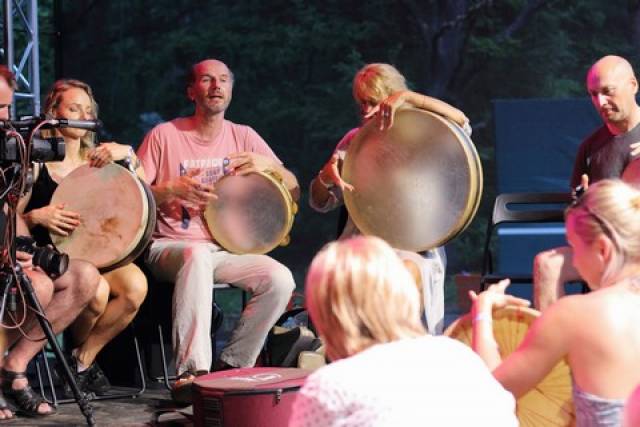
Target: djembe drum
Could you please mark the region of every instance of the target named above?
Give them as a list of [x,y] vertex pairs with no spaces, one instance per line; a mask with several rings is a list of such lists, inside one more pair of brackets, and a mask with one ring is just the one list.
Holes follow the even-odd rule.
[[421,110],[407,109],[396,112],[394,126],[386,131],[380,131],[378,121],[374,119],[362,127],[349,146],[342,171],[344,180],[354,186],[354,192],[345,191],[344,198],[350,217],[361,232],[380,237],[396,248],[419,252],[442,245],[463,231],[470,223],[478,208],[482,192],[482,170],[479,157],[471,140],[459,126],[435,114]]
[[[516,413],[522,427],[561,427],[573,425],[575,418],[572,400],[572,387],[569,367],[564,360],[557,364],[549,374],[533,389],[518,399]],[[503,359],[514,351],[523,340],[530,326],[536,318],[541,315],[538,311],[528,308],[510,306],[493,312],[493,330],[496,341],[499,347],[500,354]],[[458,319],[447,328],[445,335],[458,340],[471,347],[472,339],[472,316],[468,314]]]
[[205,221],[214,240],[230,252],[240,254],[265,254],[279,245],[286,245],[289,241],[289,234],[298,208],[282,179],[273,172],[256,172],[245,175],[226,175],[215,183],[215,193],[217,198],[208,204],[204,213]]
[[86,260],[94,265],[103,273],[127,264],[140,255],[149,242],[156,223],[156,207],[154,198],[148,186],[129,170],[117,164],[109,164],[101,168],[86,165],[79,167],[64,178],[53,194],[51,204],[64,204],[66,209],[80,214],[80,225],[68,236],[62,236],[51,232],[50,236],[57,249],[68,254],[70,258]]

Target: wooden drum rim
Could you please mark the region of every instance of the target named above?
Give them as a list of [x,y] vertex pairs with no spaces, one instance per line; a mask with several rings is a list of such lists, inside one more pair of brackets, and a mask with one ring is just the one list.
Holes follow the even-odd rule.
[[[89,257],[85,258],[76,254],[70,254],[72,259],[84,259],[95,264],[98,269],[104,273],[129,263],[142,252],[138,247],[144,248],[150,239],[156,222],[155,201],[147,185],[136,175],[128,169],[115,163],[110,163],[101,168],[94,168],[88,165],[78,167],[64,178],[54,192],[50,204],[67,203],[73,203],[66,200],[61,200],[62,194],[69,191],[67,187],[76,183],[71,180],[93,173],[108,173],[111,169],[118,180],[124,177],[131,180],[132,187],[138,190],[134,195],[141,200],[139,225],[125,247],[117,256],[107,262],[96,262]],[[67,249],[69,236],[61,236],[49,231],[50,237],[54,245],[64,253]],[[101,189],[83,188],[87,191],[98,191]]]
[[[466,167],[465,173],[468,177],[461,178],[461,183],[466,185],[466,198],[456,210],[456,218],[447,228],[428,242],[424,240],[415,246],[411,243],[407,243],[405,247],[397,244],[398,248],[419,252],[441,246],[457,236],[467,228],[474,218],[480,205],[483,188],[483,171],[481,161],[477,151],[471,139],[458,125],[443,117],[431,112],[408,107],[400,112],[420,113],[436,120],[440,125],[444,125],[448,130],[448,138],[456,138],[459,157],[464,157],[459,164],[460,168]],[[345,205],[353,222],[362,233],[377,235],[384,238],[388,230],[381,231],[373,229],[368,223],[366,214],[360,212],[362,200],[358,201],[351,193],[345,191],[344,196]],[[350,173],[355,173],[357,159],[352,158],[354,152],[363,149],[359,146],[368,142],[359,142],[357,133],[352,143],[347,150],[343,167],[343,172],[348,182]],[[373,126],[372,121],[364,126]],[[369,133],[361,139],[369,138]]]
[[[527,393],[517,399],[516,412],[522,427],[536,426],[552,426],[561,427],[575,425],[575,411],[572,401],[572,387],[569,368],[566,359],[559,361],[544,379]],[[500,354],[503,359],[519,346],[533,321],[542,314],[536,310],[525,307],[508,306],[493,311],[493,322],[494,334],[498,343],[508,341],[509,349],[499,348]],[[471,347],[473,329],[471,314],[466,314],[457,319],[445,330],[444,334]],[[520,324],[510,328],[522,335],[515,337],[504,337],[500,330],[495,330],[502,320],[514,320]]]
[[[249,174],[259,175],[264,178],[276,188],[281,196],[286,210],[285,224],[272,244],[264,250],[248,252],[254,254],[264,254],[269,252],[279,246],[285,246],[289,243],[290,237],[289,235],[297,212],[297,205],[290,192],[286,187],[281,177],[274,171],[269,170],[265,171],[254,171]],[[234,243],[224,238],[216,227],[214,221],[209,220],[213,215],[212,211],[214,206],[211,202],[207,206],[204,212],[205,223],[213,239],[221,246],[231,253],[239,254],[248,253],[239,250],[235,247]],[[225,179],[235,177],[232,175],[225,175],[218,180],[215,185],[222,183]]]

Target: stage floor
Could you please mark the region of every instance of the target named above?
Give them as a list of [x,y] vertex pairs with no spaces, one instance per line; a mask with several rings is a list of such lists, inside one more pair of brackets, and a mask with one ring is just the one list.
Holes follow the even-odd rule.
[[[173,406],[168,392],[160,383],[148,384],[147,390],[140,397],[133,399],[123,399],[92,401],[94,417],[98,426],[121,426],[125,427],[144,426],[192,426],[191,417],[193,407],[179,408]],[[42,418],[17,417],[12,420],[0,421],[3,426],[86,426],[86,420],[75,402],[58,405],[58,414]]]

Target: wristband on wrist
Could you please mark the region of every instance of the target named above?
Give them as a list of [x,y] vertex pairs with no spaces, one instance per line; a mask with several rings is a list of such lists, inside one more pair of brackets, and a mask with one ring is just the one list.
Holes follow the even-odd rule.
[[472,324],[475,324],[479,322],[486,321],[490,323],[492,322],[492,314],[489,312],[481,312],[477,314],[476,315],[472,320]]

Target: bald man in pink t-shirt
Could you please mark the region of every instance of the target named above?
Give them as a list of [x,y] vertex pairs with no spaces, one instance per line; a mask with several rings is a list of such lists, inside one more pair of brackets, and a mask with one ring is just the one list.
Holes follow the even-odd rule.
[[[299,193],[298,182],[293,174],[287,170],[266,143],[252,128],[225,120],[224,115],[232,98],[233,74],[225,64],[216,60],[206,60],[192,66],[187,93],[195,105],[194,115],[158,125],[147,134],[138,152],[158,207],[158,222],[146,262],[157,278],[175,282],[173,301],[173,345],[179,379],[173,387],[174,400],[189,402],[190,386],[195,374],[209,370],[212,364],[212,354],[210,333],[213,283],[229,283],[249,291],[252,295],[233,334],[216,364],[216,369],[253,366],[269,330],[284,310],[295,287],[293,278],[288,268],[265,255],[233,255],[214,243],[202,218],[202,212],[207,203],[215,197],[215,183],[226,171],[241,174],[270,169],[282,176],[285,185],[297,200]],[[223,166],[224,158],[229,159],[229,165]]]

